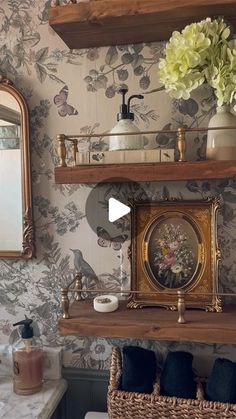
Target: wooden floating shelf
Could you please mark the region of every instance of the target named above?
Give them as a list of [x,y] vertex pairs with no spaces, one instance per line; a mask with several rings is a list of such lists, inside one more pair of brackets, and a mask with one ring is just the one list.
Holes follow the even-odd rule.
[[59,184],[93,183],[106,182],[121,182],[134,181],[139,182],[144,181],[148,182],[159,181],[175,181],[184,180],[219,179],[230,178],[236,176],[236,161],[211,161],[178,162],[158,163],[123,164],[97,165],[88,165],[61,167],[55,167],[55,182]]
[[224,16],[232,25],[236,25],[236,16],[235,12],[236,0],[141,0],[98,0],[52,7],[49,8],[49,24],[63,40],[69,48],[83,48],[136,43],[156,41],[169,39],[173,30],[181,30],[189,23],[198,21],[207,17]]
[[236,307],[229,307],[225,308],[223,313],[211,313],[200,310],[187,310],[185,314],[186,324],[177,324],[178,311],[171,311],[161,308],[126,309],[126,302],[122,301],[117,311],[110,313],[98,313],[93,308],[91,299],[72,303],[69,311],[71,319],[59,319],[59,329],[60,335],[65,336],[71,335],[137,339],[158,340],[185,341],[209,343],[236,344]]

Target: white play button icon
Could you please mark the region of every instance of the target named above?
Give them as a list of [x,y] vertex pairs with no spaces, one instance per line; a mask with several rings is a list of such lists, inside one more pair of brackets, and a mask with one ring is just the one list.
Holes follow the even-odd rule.
[[130,208],[126,205],[122,203],[114,198],[110,198],[109,200],[108,217],[109,221],[112,222],[113,222],[117,220],[130,212]]

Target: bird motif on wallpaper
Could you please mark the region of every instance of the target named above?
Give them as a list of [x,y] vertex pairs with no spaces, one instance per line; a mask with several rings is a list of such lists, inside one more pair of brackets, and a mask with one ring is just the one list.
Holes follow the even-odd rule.
[[81,250],[77,249],[69,249],[73,252],[74,256],[74,265],[76,272],[80,272],[82,276],[82,281],[83,287],[88,289],[93,288],[97,288],[98,286],[98,278],[96,274],[92,268],[89,264],[84,258],[82,253]]

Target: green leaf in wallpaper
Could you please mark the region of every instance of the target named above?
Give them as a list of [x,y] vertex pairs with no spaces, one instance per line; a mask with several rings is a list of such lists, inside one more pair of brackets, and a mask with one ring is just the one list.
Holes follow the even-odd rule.
[[110,47],[109,46],[105,59],[105,61],[107,65],[112,65],[116,62],[118,58],[118,55],[117,48],[114,46]]
[[36,45],[40,40],[40,34],[37,32],[33,33],[29,34],[31,35],[24,35],[22,39],[25,48],[30,48]]
[[48,22],[48,9],[51,3],[51,0],[47,0],[44,5],[43,8],[38,15],[38,17],[41,23],[44,24]]
[[46,72],[45,68],[38,63],[35,63],[35,67],[38,80],[42,83],[44,82],[47,76],[47,72]]
[[38,196],[34,198],[34,204],[36,209],[38,210],[39,216],[36,220],[36,228],[42,231],[47,231],[47,229],[50,225],[55,224],[56,226],[56,232],[61,236],[68,232],[75,232],[78,227],[79,227],[81,219],[82,219],[86,216],[84,215],[73,201],[67,203],[62,211],[56,206],[51,206],[49,200],[42,196]]
[[133,44],[132,47],[135,53],[138,54],[143,50],[143,44],[141,43],[139,44]]
[[35,60],[38,62],[43,62],[47,59],[48,55],[49,48],[47,47],[43,48],[42,48],[38,51],[37,52],[35,56]]
[[[157,110],[152,109],[148,109],[150,108],[142,102],[138,102],[131,105],[131,110],[134,114],[135,116],[135,123],[138,124],[140,123],[140,120],[145,123],[144,124],[145,128],[147,128],[149,127],[151,122],[153,121],[157,121],[159,116],[156,111]],[[146,140],[148,141],[146,144],[150,141]]]
[[135,68],[140,67],[140,65],[144,63],[144,56],[141,54],[133,54],[133,60],[131,64],[134,69],[137,69]]

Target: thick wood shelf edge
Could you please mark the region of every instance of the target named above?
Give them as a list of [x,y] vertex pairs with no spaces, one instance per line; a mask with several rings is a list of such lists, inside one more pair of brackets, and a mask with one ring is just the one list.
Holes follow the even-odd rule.
[[59,319],[59,329],[60,335],[65,336],[73,335],[118,338],[157,340],[186,341],[207,343],[236,344],[236,307],[227,307],[223,313],[208,313],[204,311],[191,309],[186,311],[186,324],[177,324],[177,312],[173,312],[161,308],[127,309],[125,302],[120,302],[120,306],[118,310],[112,313],[99,313],[94,311],[91,301],[85,300],[80,302],[74,302],[70,309],[71,319]]
[[207,17],[224,16],[234,26],[236,22],[235,10],[236,0],[192,0],[158,0],[101,0],[84,2],[53,7],[49,7],[49,23],[52,27],[64,41],[69,48],[83,48],[99,46],[124,44],[142,42],[148,42],[168,39],[173,31],[183,29],[186,24],[203,19]]
[[145,181],[149,182],[158,181],[175,181],[184,180],[219,179],[230,178],[236,176],[236,161],[211,161],[206,161],[182,162],[160,163],[128,164],[96,165],[57,167],[55,169],[55,183],[61,184],[65,184],[110,182],[114,183],[131,181],[138,182]]

